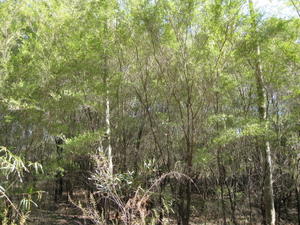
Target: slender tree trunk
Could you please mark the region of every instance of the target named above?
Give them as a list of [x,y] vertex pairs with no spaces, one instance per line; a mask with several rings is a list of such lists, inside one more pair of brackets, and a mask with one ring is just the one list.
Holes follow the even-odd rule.
[[134,168],[135,174],[139,173],[138,172],[138,159],[140,148],[140,146],[143,134],[144,129],[144,125],[145,125],[144,121],[143,121],[140,126],[139,128],[137,137],[135,147],[135,155],[136,159],[135,157]]
[[[187,126],[185,135],[186,139],[186,164],[186,174],[191,177],[192,172],[193,162],[193,158],[194,138],[194,126],[193,119],[194,115],[193,115],[191,99],[191,89],[187,80],[186,82],[188,95],[186,112],[187,116],[186,121]],[[183,225],[189,225],[190,216],[191,196],[191,181],[187,179],[187,183],[184,188],[185,190],[185,201],[184,210]],[[185,70],[187,71],[186,64],[185,66]]]
[[109,171],[112,176],[113,173],[113,168],[112,155],[111,138],[111,134],[110,117],[110,105],[109,96],[109,92],[107,89],[106,104],[106,132],[108,144],[107,148],[107,152],[109,163]]
[[[274,203],[273,186],[272,167],[272,163],[270,145],[269,141],[265,137],[262,146],[263,151],[264,155],[264,202],[266,221],[268,225],[275,225],[276,218],[275,211]],[[256,41],[256,51],[255,62],[256,66],[255,71],[255,76],[256,80],[258,104],[259,116],[262,123],[265,123],[265,126],[267,126],[267,96],[266,91],[264,87],[263,74],[261,59],[260,46],[258,41]],[[250,14],[252,20],[253,38],[258,38],[254,36],[257,35],[256,28],[256,21],[254,8],[252,0],[249,0],[249,4]]]
[[187,184],[185,181],[181,181],[178,194],[179,199],[178,208],[178,213],[177,224],[180,225],[189,225],[190,216],[190,212],[191,194],[191,182],[189,179]]
[[295,187],[295,193],[297,205],[297,211],[298,221],[298,225],[300,225],[300,199],[299,188],[297,187]]
[[[163,198],[163,193],[164,185],[165,185],[163,181],[159,186],[158,204],[159,206],[158,205],[159,211],[159,217],[157,223],[156,221],[156,225],[163,225],[163,215],[164,217],[163,212],[163,201],[162,196]],[[163,174],[159,173],[159,177],[160,176]]]
[[186,216],[185,214],[186,221],[185,219],[184,225],[189,225],[191,210],[190,211],[191,206],[190,208],[191,204],[191,182],[192,181],[188,180],[188,183],[186,187],[186,214],[185,212]]
[[[218,185],[220,186],[221,196],[222,217],[223,221],[223,225],[227,225],[226,210],[226,205],[224,195],[224,187],[226,176],[226,172],[222,162],[221,155],[221,150],[223,149],[218,148],[217,151],[217,164],[219,176],[218,179]],[[216,103],[215,114],[218,115],[222,110],[222,108],[219,103],[219,99],[220,97],[218,92],[216,92],[216,97],[215,95]],[[216,127],[217,132],[219,133],[220,129],[220,125],[219,122],[217,122]],[[219,79],[219,72],[217,69],[216,74],[217,79]]]
[[226,213],[226,208],[224,196],[224,192],[225,170],[223,166],[221,164],[220,154],[220,150],[218,148],[217,155],[217,162],[219,174],[219,182],[218,182],[220,186],[221,194],[221,203],[222,209],[223,225],[225,225],[227,224]]
[[[104,49],[103,54],[104,65],[103,66],[103,82],[106,90],[105,97],[105,117],[106,131],[105,136],[107,143],[106,147],[106,151],[108,162],[108,170],[111,177],[113,174],[113,163],[112,156],[111,135],[111,127],[110,120],[111,122],[110,105],[110,96],[109,77],[108,56],[107,49]],[[110,200],[105,198],[104,202],[103,213],[105,220],[106,224],[109,224],[110,208]],[[104,32],[106,36],[107,33],[107,29],[108,31],[107,25],[107,21],[106,19],[104,27]]]
[[266,216],[267,224],[274,225],[275,225],[276,217],[274,203],[273,184],[272,169],[272,165],[270,148],[269,143],[270,142],[266,141],[266,153],[265,172],[266,174],[264,184],[264,199],[266,211]]
[[[296,175],[294,179],[295,179],[295,194],[297,206],[297,211],[298,221],[298,225],[300,225],[300,199],[299,182],[299,159],[297,156],[297,158]],[[300,136],[300,131],[299,133],[299,138]]]
[[[109,163],[109,171],[112,176],[113,172],[113,168],[112,155],[111,136],[110,114],[110,102],[109,97],[110,93],[109,89],[109,85],[108,78],[109,80],[108,62],[108,58],[106,50],[104,50],[104,83],[106,90],[105,102],[106,106],[105,120],[106,122],[106,128],[107,148],[107,155]],[[107,30],[107,20],[105,23],[104,31],[106,34]]]
[[252,175],[251,172],[251,168],[246,169],[248,170],[248,190],[246,191],[248,191],[247,195],[248,193],[249,208],[249,221],[251,225],[252,223],[252,210],[251,195],[251,179]]
[[[226,188],[227,186],[228,195],[230,203],[231,211],[231,218],[232,222],[234,225],[238,225],[239,224],[237,220],[235,215],[236,207],[236,200],[235,202],[236,196],[236,182],[234,180],[231,182],[231,186],[226,180],[225,182]],[[233,184],[234,186],[231,191],[231,189],[230,185],[231,187]],[[233,177],[232,179],[234,179]]]

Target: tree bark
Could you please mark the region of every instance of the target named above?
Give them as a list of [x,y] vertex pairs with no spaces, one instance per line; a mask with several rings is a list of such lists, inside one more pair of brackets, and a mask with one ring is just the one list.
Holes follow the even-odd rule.
[[107,140],[108,142],[107,151],[109,163],[109,171],[112,176],[113,173],[113,169],[112,154],[111,139],[111,135],[110,118],[110,103],[108,95],[109,95],[109,91],[107,89],[106,98],[106,130]]
[[[257,100],[259,116],[261,122],[265,124],[265,128],[267,128],[267,96],[265,88],[264,89],[263,70],[261,60],[260,46],[256,36],[257,35],[256,22],[256,18],[253,4],[252,0],[249,0],[249,4],[250,14],[252,21],[252,32],[253,36],[252,37],[256,39],[255,44],[256,51],[255,60],[255,73],[257,92]],[[263,151],[264,155],[264,194],[264,202],[266,221],[268,225],[275,225],[276,217],[274,203],[273,185],[272,168],[272,160],[271,155],[270,144],[266,137],[264,137],[263,142],[261,147]]]
[[221,193],[221,203],[222,209],[223,225],[227,225],[226,212],[226,206],[224,196],[224,190],[225,176],[226,176],[224,167],[221,164],[220,154],[220,150],[218,148],[217,153],[217,163],[219,174],[218,182],[220,187]]
[[[108,58],[107,53],[108,52],[104,51],[104,83],[106,90],[105,103],[106,101],[106,111],[105,115],[106,127],[107,148],[107,155],[109,163],[109,171],[112,176],[113,173],[113,168],[112,155],[111,136],[110,114],[110,103],[109,96],[110,94],[108,81],[109,77],[108,64]],[[107,31],[107,22],[106,20],[104,30],[106,34]]]
[[298,221],[298,225],[300,225],[300,199],[299,188],[297,187],[295,187],[295,193],[297,205],[297,213]]

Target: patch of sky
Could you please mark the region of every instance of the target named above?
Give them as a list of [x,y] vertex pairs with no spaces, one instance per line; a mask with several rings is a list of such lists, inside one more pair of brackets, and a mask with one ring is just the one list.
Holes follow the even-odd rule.
[[289,19],[294,17],[298,17],[296,9],[292,6],[290,1],[288,0],[253,0],[255,8],[260,12],[262,13],[265,18],[272,17],[276,17],[284,19]]

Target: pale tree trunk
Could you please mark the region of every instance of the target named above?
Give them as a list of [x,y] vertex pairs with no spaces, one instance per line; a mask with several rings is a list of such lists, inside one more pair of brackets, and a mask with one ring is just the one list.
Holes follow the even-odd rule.
[[107,89],[106,96],[106,116],[105,114],[106,120],[106,132],[108,144],[107,148],[107,152],[109,163],[109,171],[111,175],[113,174],[113,170],[112,153],[111,138],[111,134],[110,117],[110,105],[109,96],[109,92]]
[[[111,140],[111,136],[110,111],[110,102],[109,97],[110,93],[109,80],[108,54],[106,48],[104,51],[104,83],[106,90],[106,94],[105,98],[106,108],[105,116],[106,126],[107,149],[107,155],[109,163],[109,169],[110,175],[113,175],[113,170],[112,151]],[[105,35],[107,34],[108,30],[107,18],[105,22],[104,29]],[[107,37],[104,39],[107,40]]]
[[[264,138],[262,146],[264,161],[264,194],[263,192],[264,197],[265,215],[267,225],[275,225],[276,216],[275,214],[274,199],[273,188],[272,165],[272,160],[271,155],[270,144],[266,137]],[[265,124],[267,129],[267,96],[265,88],[264,89],[263,70],[261,60],[260,46],[258,41],[255,41],[256,45],[255,68],[255,74],[257,90],[257,100],[259,113],[260,121]],[[252,20],[253,38],[257,38],[254,36],[257,35],[256,30],[256,21],[254,8],[252,0],[248,0],[249,4],[250,14]]]
[[111,133],[110,114],[110,106],[109,93],[110,95],[108,80],[108,62],[106,54],[104,60],[105,65],[104,70],[104,84],[106,88],[105,104],[106,106],[105,118],[106,124],[106,132],[107,146],[107,150],[106,150],[109,163],[109,171],[111,176],[113,173],[112,151],[111,140]]
[[[106,90],[105,95],[105,117],[106,131],[105,136],[107,143],[106,148],[106,152],[108,160],[108,171],[110,176],[113,176],[113,167],[112,156],[111,135],[111,127],[110,120],[111,116],[110,111],[110,98],[109,100],[110,92],[109,77],[108,56],[106,48],[103,53],[104,58],[103,73],[103,82]],[[107,225],[109,223],[110,207],[110,201],[107,199],[105,199],[104,206],[104,210],[103,214]],[[107,20],[105,23],[104,30],[105,34],[107,34]]]
[[[111,176],[113,173],[112,151],[111,140],[111,131],[110,116],[111,118],[110,111],[110,101],[109,97],[110,93],[109,80],[108,54],[107,49],[104,49],[103,54],[103,62],[102,67],[103,71],[101,72],[104,86],[106,90],[105,95],[105,119],[106,129],[105,138],[107,142],[106,147],[106,151],[105,151],[107,155],[109,165],[109,172]],[[107,18],[104,25],[104,32],[105,38],[103,39],[107,40],[107,39],[106,35],[108,31],[107,24]]]

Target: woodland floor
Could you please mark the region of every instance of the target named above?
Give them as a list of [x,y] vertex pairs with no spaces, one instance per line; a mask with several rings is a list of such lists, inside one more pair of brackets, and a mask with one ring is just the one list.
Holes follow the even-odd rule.
[[[91,224],[87,218],[88,217],[83,216],[81,210],[73,204],[67,202],[67,196],[65,195],[63,201],[56,202],[48,196],[44,196],[43,200],[39,203],[39,207],[32,210],[29,221],[28,225],[89,225]],[[214,218],[210,218],[192,217],[191,220],[190,225],[221,225],[223,221],[220,219]],[[84,202],[85,196],[84,192],[76,192],[73,197],[79,201]],[[240,225],[244,225],[249,224],[247,220],[237,217]],[[176,223],[175,221],[170,219],[163,224],[175,225]],[[291,225],[296,224],[290,222],[284,221],[280,221],[280,224],[285,225]],[[251,223],[254,225],[258,225],[261,223]],[[228,218],[228,224],[230,224],[230,218]]]
[[30,225],[86,225],[88,224],[85,217],[81,215],[81,211],[70,204],[66,203],[59,203],[57,204],[56,204],[55,208],[43,209],[37,209],[33,211],[30,217],[29,224]]
[[[63,201],[56,202],[47,195],[46,195],[40,203],[38,208],[34,208],[31,213],[28,225],[88,225],[87,218],[81,214],[81,210],[72,204],[67,202],[67,198],[65,194]],[[84,199],[84,192],[75,192],[76,199]]]

